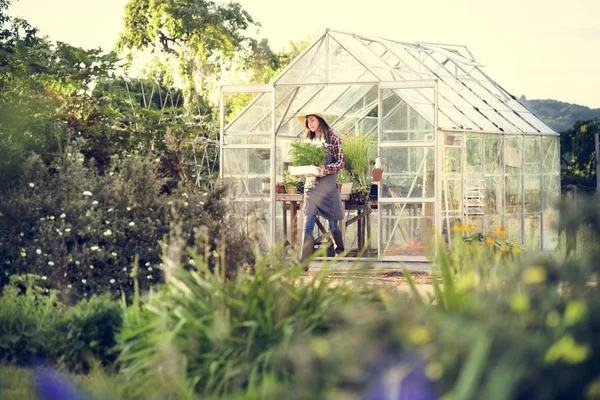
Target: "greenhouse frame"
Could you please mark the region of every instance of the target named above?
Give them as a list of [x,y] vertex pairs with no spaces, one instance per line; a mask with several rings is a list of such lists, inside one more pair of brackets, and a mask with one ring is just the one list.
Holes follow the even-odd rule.
[[[291,145],[304,131],[294,116],[300,113],[322,112],[337,134],[351,136],[368,135],[385,172],[367,206],[370,215],[368,240],[360,245],[369,249],[365,254],[380,260],[429,261],[434,254],[438,240],[450,241],[456,226],[461,226],[465,235],[505,232],[509,240],[544,250],[553,250],[557,244],[555,201],[560,192],[559,135],[483,72],[482,67],[465,46],[427,43],[411,43],[328,29],[270,82],[263,85],[223,85],[221,89],[220,180],[231,188],[229,196],[245,217],[263,247],[270,248],[290,238],[289,226],[300,236],[302,223],[287,223],[286,204],[276,192],[276,183],[281,181]],[[347,248],[356,247],[356,238],[365,223],[349,225],[345,232]],[[241,102],[246,105],[233,115],[227,112]],[[354,218],[349,206],[346,221]]]

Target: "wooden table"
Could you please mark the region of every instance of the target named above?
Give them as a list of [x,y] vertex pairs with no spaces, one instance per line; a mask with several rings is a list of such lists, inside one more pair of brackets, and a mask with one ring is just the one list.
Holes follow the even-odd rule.
[[[283,229],[284,237],[287,239],[288,224],[287,219],[287,213],[288,207],[290,212],[290,242],[292,246],[295,246],[301,242],[301,238],[298,238],[298,213],[300,216],[300,226],[303,227],[304,215],[302,211],[304,200],[304,194],[282,194],[278,193],[276,196],[276,201],[282,202],[283,216]],[[342,208],[344,216],[346,212],[345,203],[350,198],[349,194],[341,194]],[[346,226],[344,219],[339,221],[343,237],[345,236]],[[327,231],[317,217],[316,224],[323,234]]]

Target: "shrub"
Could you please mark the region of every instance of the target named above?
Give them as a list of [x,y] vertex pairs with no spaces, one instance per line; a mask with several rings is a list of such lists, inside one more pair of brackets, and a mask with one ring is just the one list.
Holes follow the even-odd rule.
[[[228,274],[232,275],[243,259],[252,258],[252,247],[247,235],[239,230],[234,216],[225,224],[227,208],[222,199],[224,191],[204,192],[190,188],[177,187],[170,194],[162,193],[164,180],[157,174],[157,160],[133,155],[115,159],[103,175],[94,166],[93,160],[86,165],[81,154],[73,153],[55,161],[49,169],[35,154],[27,160],[23,178],[18,185],[4,194],[0,209],[0,261],[3,265],[3,272],[0,276],[0,285],[6,284],[10,275],[29,273],[46,276],[53,287],[63,290],[76,298],[109,291],[115,294],[121,291],[129,294],[133,288],[130,276],[133,263],[137,255],[140,268],[138,279],[142,289],[148,288],[150,284],[162,281],[162,244],[173,229],[177,228],[179,238],[188,246],[199,246],[212,254],[224,240],[227,245]],[[212,267],[217,257],[209,257],[208,261]]]
[[64,310],[64,306],[58,301],[57,292],[43,287],[43,280],[39,277],[30,275],[11,277],[10,284],[4,286],[0,300],[0,363],[23,365],[33,364],[51,358],[51,350],[48,345],[49,336],[53,334],[54,323]]
[[106,367],[111,367],[116,359],[117,353],[114,348],[116,341],[116,335],[122,325],[122,309],[120,305],[106,294],[99,297],[95,296],[79,301],[76,305],[69,307],[62,317],[58,319],[52,333],[55,339],[51,345],[56,361],[72,372],[85,373],[90,371],[95,361]]
[[[278,352],[285,352],[295,337],[328,330],[334,322],[330,318],[331,310],[357,296],[358,290],[352,293],[344,284],[331,289],[322,274],[305,282],[299,279],[301,268],[289,269],[274,258],[262,261],[254,273],[242,273],[233,281],[223,281],[208,271],[201,258],[195,257],[199,271],[181,271],[160,290],[149,297],[141,310],[131,307],[128,311],[119,340],[121,372],[128,378],[132,398],[150,392],[157,398],[170,398],[177,393],[191,393],[220,396],[237,391],[251,391],[273,376],[281,383],[290,380],[287,368],[276,362]],[[275,267],[268,269],[264,265],[273,260]]]

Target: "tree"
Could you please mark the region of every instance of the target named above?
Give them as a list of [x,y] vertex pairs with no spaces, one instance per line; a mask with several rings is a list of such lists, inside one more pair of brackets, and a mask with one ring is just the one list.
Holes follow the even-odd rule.
[[595,120],[577,121],[571,129],[561,133],[560,139],[561,149],[561,178],[563,185],[577,185],[587,187],[591,190],[596,187],[596,170],[595,151],[594,134],[600,131],[600,120],[594,119]]
[[217,76],[226,62],[234,59],[244,53],[254,41],[244,34],[247,29],[258,24],[242,7],[239,3],[230,3],[218,6],[214,1],[196,0],[131,0],[126,4],[125,29],[118,41],[118,49],[129,51],[149,49],[153,52],[160,52],[172,58],[177,62],[181,76],[184,80],[188,105],[198,107],[198,111],[203,115],[209,106],[207,100],[208,85],[210,78]]

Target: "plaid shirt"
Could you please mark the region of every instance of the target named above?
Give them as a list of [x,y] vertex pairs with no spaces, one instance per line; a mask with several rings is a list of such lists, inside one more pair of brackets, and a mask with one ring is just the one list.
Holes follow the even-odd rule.
[[335,132],[331,131],[331,143],[329,149],[330,156],[333,162],[325,166],[325,174],[328,175],[333,174],[343,169],[345,164],[342,149],[342,143],[341,139]]

